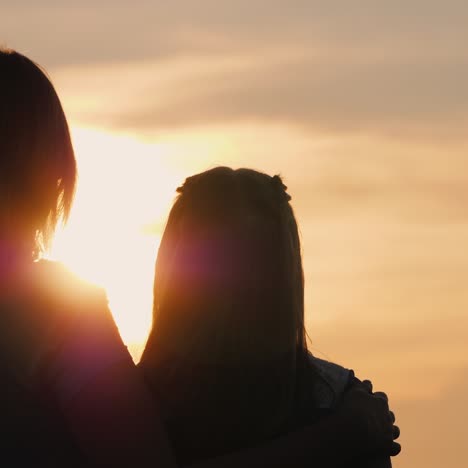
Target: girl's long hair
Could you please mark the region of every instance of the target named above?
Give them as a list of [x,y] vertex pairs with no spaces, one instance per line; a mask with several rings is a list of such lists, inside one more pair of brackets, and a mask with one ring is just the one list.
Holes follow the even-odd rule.
[[216,447],[222,452],[277,433],[287,424],[293,408],[297,382],[302,370],[309,363],[304,322],[304,284],[298,228],[285,186],[279,176],[272,177],[254,170],[219,167],[186,179],[170,213],[157,258],[154,287],[153,325],[140,364],[159,398],[175,442],[194,456],[200,456]]

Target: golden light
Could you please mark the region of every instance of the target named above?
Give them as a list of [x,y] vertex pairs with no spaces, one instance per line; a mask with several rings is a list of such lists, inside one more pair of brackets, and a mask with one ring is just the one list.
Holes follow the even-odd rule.
[[165,163],[159,145],[145,143],[129,136],[118,136],[87,129],[75,129],[73,133],[79,173],[78,188],[70,220],[66,227],[58,230],[49,257],[63,262],[73,271],[84,278],[106,289],[111,309],[123,338],[137,360],[146,338],[151,322],[152,289],[154,263],[165,219],[175,194],[175,190],[183,175],[174,171]]
[[[245,129],[201,128],[164,136],[157,140],[144,140],[131,135],[114,134],[89,128],[75,127],[72,131],[79,172],[78,187],[70,219],[66,227],[58,230],[48,257],[62,262],[81,277],[106,289],[111,309],[123,338],[136,361],[140,357],[151,323],[154,264],[165,221],[175,196],[175,190],[187,176],[219,164],[235,166],[252,164],[251,153],[239,155],[238,148],[240,143],[249,148],[259,148],[258,133],[252,128]],[[256,158],[267,171],[276,172],[284,151],[279,151],[280,156],[265,154]],[[284,138],[276,131],[268,135],[281,146]]]

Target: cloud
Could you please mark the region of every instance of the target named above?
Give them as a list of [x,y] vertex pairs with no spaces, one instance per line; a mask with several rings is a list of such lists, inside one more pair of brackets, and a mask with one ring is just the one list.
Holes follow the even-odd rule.
[[[54,71],[69,67],[90,80],[108,66],[108,83],[117,78],[123,90],[113,96],[114,105],[79,114],[92,126],[97,122],[119,130],[155,131],[159,129],[253,120],[291,123],[307,131],[352,132],[368,131],[380,134],[426,138],[464,139],[468,117],[468,61],[463,44],[468,43],[468,31],[465,27],[468,10],[466,2],[454,0],[442,3],[437,1],[389,2],[319,2],[300,0],[282,4],[265,0],[229,2],[200,1],[172,2],[139,2],[137,7],[131,2],[83,2],[73,6],[49,0],[45,2],[4,6],[2,30],[4,41],[29,53]],[[136,78],[131,68],[139,68],[143,62],[154,79]],[[158,77],[170,68],[173,81],[161,84]],[[87,90],[87,96],[99,95],[102,89]],[[76,94],[80,92],[79,77],[76,78]],[[181,71],[180,63],[194,66]],[[118,107],[122,97],[128,103]]]
[[436,0],[415,0],[408,2],[401,0],[390,2],[366,0],[358,2],[295,0],[287,3],[268,0],[239,0],[235,2],[222,2],[211,0],[190,0],[166,2],[141,1],[136,5],[132,2],[123,0],[95,2],[84,0],[78,4],[53,0],[46,0],[40,3],[30,0],[15,4],[11,3],[2,7],[2,34],[9,40],[29,44],[29,48],[50,59],[50,64],[123,60],[145,57],[151,59],[163,54],[216,51],[230,52],[258,48],[277,48],[278,44],[315,47],[325,44],[347,48],[375,46],[393,47],[405,56],[409,48],[425,55],[441,48],[462,49],[468,6],[461,0],[448,0],[443,3]]
[[[106,126],[115,130],[129,130],[149,133],[198,126],[236,124],[244,122],[279,123],[296,126],[304,131],[320,133],[370,133],[395,137],[448,141],[466,139],[466,128],[468,121],[468,90],[464,84],[468,79],[468,60],[441,65],[440,63],[388,63],[378,59],[355,58],[342,60],[335,56],[310,57],[305,53],[289,53],[283,51],[280,56],[264,55],[260,63],[255,55],[235,56],[231,58],[171,59],[154,62],[83,68],[60,69],[55,72],[59,88],[68,88],[64,98],[80,104],[81,108],[70,106],[71,117],[91,125]],[[109,95],[109,105],[101,101],[105,95]],[[91,100],[95,105],[83,107]]]
[[27,53],[50,71],[72,123],[157,138],[163,149],[168,135],[174,152],[166,159],[177,160],[187,173],[217,163],[258,167],[271,173],[282,172],[290,189],[302,229],[307,287],[308,326],[316,349],[374,379],[379,387],[398,397],[396,408],[403,431],[404,453],[394,462],[399,468],[415,466],[461,468],[468,389],[466,339],[468,300],[466,284],[468,259],[467,180],[468,68],[468,3],[464,0],[324,1],[220,0],[146,1],[113,0],[72,2],[27,0],[2,4],[0,41]]
[[357,63],[339,63],[338,58],[313,60],[304,57],[302,60],[287,60],[250,66],[245,69],[208,74],[201,79],[188,80],[181,83],[180,93],[168,102],[158,99],[160,95],[158,88],[144,90],[146,96],[154,96],[152,104],[150,99],[135,112],[129,112],[116,120],[115,124],[130,128],[201,125],[213,122],[227,122],[249,120],[285,122],[320,131],[345,132],[356,131],[377,131],[383,133],[418,134],[422,137],[430,137],[435,133],[466,135],[465,129],[468,122],[468,91],[464,84],[468,79],[468,60],[462,64],[453,63],[441,69],[437,63],[431,64]]

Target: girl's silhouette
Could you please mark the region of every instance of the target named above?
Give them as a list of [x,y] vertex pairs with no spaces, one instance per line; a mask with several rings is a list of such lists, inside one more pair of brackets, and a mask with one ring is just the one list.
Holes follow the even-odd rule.
[[[313,358],[308,351],[304,320],[304,285],[299,234],[289,195],[279,176],[271,177],[253,170],[219,167],[189,178],[179,190],[179,195],[171,211],[161,244],[156,265],[153,326],[140,364],[165,412],[169,432],[179,458],[184,461],[198,460],[213,454],[221,454],[258,443],[318,420],[335,411],[346,389],[358,383],[351,372],[339,366]],[[359,454],[349,452],[349,458]]]

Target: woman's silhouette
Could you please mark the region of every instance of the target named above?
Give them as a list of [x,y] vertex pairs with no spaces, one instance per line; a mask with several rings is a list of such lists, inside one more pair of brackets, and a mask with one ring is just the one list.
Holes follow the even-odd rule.
[[[304,323],[304,286],[299,235],[289,196],[279,176],[272,177],[252,170],[219,167],[189,178],[179,190],[180,194],[171,211],[159,250],[155,273],[153,327],[140,364],[166,414],[167,426],[178,456],[182,461],[191,461],[253,445],[318,420],[334,411],[346,389],[357,384],[351,371],[313,358],[308,351]],[[359,451],[349,451],[348,458],[359,455]]]
[[[1,427],[0,460],[10,466],[69,466],[86,464],[117,467],[176,466],[152,397],[123,344],[108,308],[104,292],[76,278],[59,265],[39,259],[52,236],[58,222],[68,217],[75,187],[76,165],[67,122],[59,99],[47,75],[28,58],[14,51],[0,50],[0,371],[2,379],[0,390]],[[316,461],[315,466],[335,466],[328,459],[323,464],[313,448],[325,450],[328,438],[341,431],[340,427],[364,408],[368,411],[361,428],[347,443],[358,446],[367,441],[366,432],[370,428],[376,429],[374,446],[391,445],[391,424],[386,418],[387,408],[365,392],[357,392],[334,424],[319,424],[265,446],[206,463],[205,467],[285,466],[304,466]]]
[[45,73],[33,62],[17,52],[2,49],[0,53],[0,373],[3,377],[0,392],[1,423],[0,456],[12,466],[69,466],[86,460],[107,466],[145,466],[159,462],[166,466],[172,466],[172,456],[156,417],[147,417],[153,410],[153,404],[120,337],[108,308],[105,293],[75,278],[62,267],[51,262],[38,261],[60,219],[67,220],[75,188],[76,164],[67,122],[59,98]]

